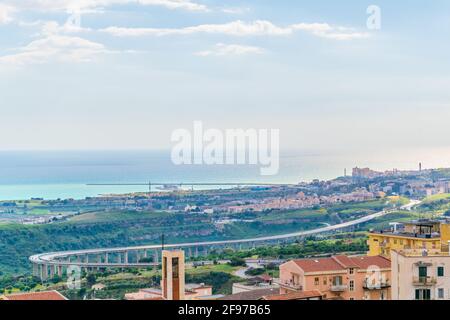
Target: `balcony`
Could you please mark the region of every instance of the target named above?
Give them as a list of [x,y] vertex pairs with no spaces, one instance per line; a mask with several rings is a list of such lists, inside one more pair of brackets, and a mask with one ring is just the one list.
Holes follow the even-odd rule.
[[380,290],[385,289],[391,287],[389,280],[381,280],[374,283],[369,282],[367,279],[365,281],[364,279],[363,288],[366,290]]
[[274,280],[274,283],[278,284],[279,286],[290,290],[297,291],[301,291],[303,290],[303,286],[301,284],[295,283],[291,281]]
[[414,277],[413,280],[413,285],[418,286],[432,286],[436,284],[437,283],[437,279],[434,277],[427,277],[423,276],[425,277]]
[[343,292],[347,290],[347,285],[332,285],[330,289],[330,291],[335,292]]

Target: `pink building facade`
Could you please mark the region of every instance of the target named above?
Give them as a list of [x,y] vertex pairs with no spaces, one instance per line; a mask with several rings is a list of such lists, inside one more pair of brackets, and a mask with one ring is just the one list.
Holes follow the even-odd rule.
[[390,282],[391,274],[391,265],[390,260],[381,256],[370,257],[364,256],[358,257],[334,256],[329,258],[310,259],[292,260],[280,266],[280,280],[281,294],[286,293],[304,291],[316,290],[320,291],[325,299],[362,300],[391,300]]

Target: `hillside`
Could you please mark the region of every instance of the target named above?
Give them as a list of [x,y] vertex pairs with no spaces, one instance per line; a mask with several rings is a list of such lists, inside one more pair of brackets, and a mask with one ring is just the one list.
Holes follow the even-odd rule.
[[235,239],[279,234],[315,228],[328,224],[333,224],[375,212],[392,204],[385,201],[378,200],[369,202],[354,204],[338,205],[327,208],[308,209],[282,212],[274,211],[263,213],[251,213],[231,216],[233,222],[223,225],[219,225],[214,222],[220,217],[202,214],[174,214],[158,212],[145,212],[123,211],[89,213],[77,216],[68,221],[44,225],[27,226],[16,224],[0,225],[0,274],[21,274],[30,272],[28,257],[36,253],[106,247],[115,247],[159,243],[161,236],[164,232],[167,242],[177,243],[192,241],[202,241],[228,239]]

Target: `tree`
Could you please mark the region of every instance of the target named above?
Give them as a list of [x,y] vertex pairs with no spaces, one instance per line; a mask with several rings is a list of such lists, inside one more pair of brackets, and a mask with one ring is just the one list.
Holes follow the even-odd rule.
[[91,273],[86,276],[86,280],[89,287],[90,287],[96,283],[96,276],[93,274]]
[[230,265],[235,267],[240,266],[246,266],[246,263],[244,259],[236,257],[232,257],[234,258],[231,258],[229,265],[230,263]]
[[62,278],[60,276],[56,275],[51,279],[52,284],[53,283],[56,284],[62,281]]

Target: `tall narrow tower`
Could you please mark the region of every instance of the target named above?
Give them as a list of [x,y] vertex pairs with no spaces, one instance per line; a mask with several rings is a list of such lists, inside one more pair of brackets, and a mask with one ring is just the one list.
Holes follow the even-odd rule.
[[420,161],[419,166],[419,172],[422,172],[422,164]]
[[184,251],[173,251],[163,250],[162,253],[162,283],[161,281],[163,297],[167,300],[185,300],[185,260]]

